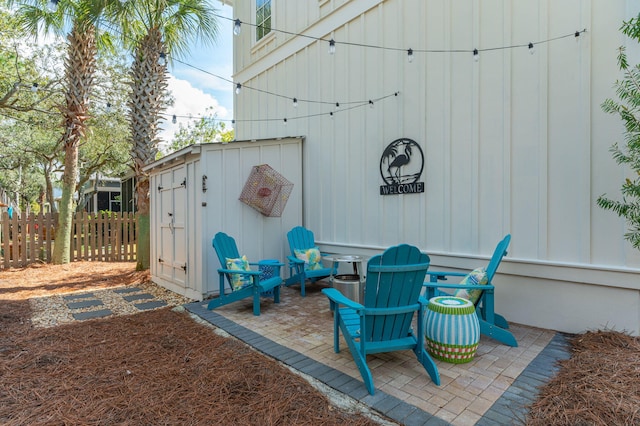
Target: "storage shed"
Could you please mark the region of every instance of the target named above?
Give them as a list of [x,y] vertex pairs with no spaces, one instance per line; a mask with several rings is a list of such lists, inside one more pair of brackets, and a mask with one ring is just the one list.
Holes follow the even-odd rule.
[[[217,270],[220,266],[212,246],[212,238],[219,230],[235,238],[240,252],[253,262],[265,258],[284,260],[287,253],[286,232],[302,222],[302,136],[264,140],[192,145],[169,155],[147,166],[150,177],[150,201],[151,277],[154,282],[175,292],[194,299],[201,300],[218,292],[218,277]],[[266,165],[288,182],[288,198],[279,205],[280,210],[269,216],[263,207],[240,199],[248,179],[255,173],[256,166]],[[258,196],[265,197],[275,195],[272,190],[263,188]]]

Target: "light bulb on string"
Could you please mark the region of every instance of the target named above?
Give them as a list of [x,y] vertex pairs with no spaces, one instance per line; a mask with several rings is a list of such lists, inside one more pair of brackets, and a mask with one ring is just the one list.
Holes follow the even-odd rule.
[[56,11],[58,6],[59,0],[50,0],[47,5],[48,8],[50,12],[54,12]]
[[234,24],[233,30],[233,34],[236,36],[239,36],[241,32],[241,27],[242,21],[241,23],[240,19],[235,19]]
[[164,52],[160,52],[159,56],[158,63],[162,66],[166,65],[166,54]]
[[330,55],[336,54],[335,53],[336,49],[335,42],[332,38],[329,42],[329,49],[328,51]]
[[293,100],[293,107],[296,108],[297,108],[298,104],[298,102],[297,98],[294,97]]
[[334,117],[334,113],[333,112],[329,112],[330,118],[333,119]]
[[473,52],[473,58],[475,62],[478,62],[479,60],[479,53],[478,49],[474,49]]
[[337,101],[335,105],[336,110],[339,110],[340,109],[340,105]]
[[177,123],[177,116],[174,114],[172,117],[172,123],[175,124]]
[[32,84],[31,91],[33,92],[37,92],[38,90],[38,84],[39,83],[35,82]]
[[287,124],[287,118],[284,118],[283,124],[286,126]]
[[530,43],[528,44],[529,52],[532,56],[535,52],[535,49],[534,44],[530,42]]
[[413,51],[410,47],[407,52],[408,56],[408,62],[411,63],[413,62],[414,56]]
[[239,82],[238,84],[237,82],[235,90],[236,95],[239,95],[241,91],[242,86]]
[[372,110],[374,107],[374,102],[371,100],[369,100],[369,106]]
[[106,111],[109,112],[111,111],[111,104],[112,103],[108,102],[106,104]]

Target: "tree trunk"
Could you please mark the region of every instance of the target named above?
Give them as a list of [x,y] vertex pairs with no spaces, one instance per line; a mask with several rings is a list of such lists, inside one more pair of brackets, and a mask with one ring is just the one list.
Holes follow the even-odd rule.
[[45,184],[46,182],[45,191],[45,199],[49,204],[51,213],[55,213],[58,211],[55,202],[53,192],[53,186],[51,176],[51,169],[50,165],[45,165]]
[[62,264],[70,262],[70,254],[72,231],[72,223],[74,211],[73,194],[75,192],[76,184],[75,178],[77,169],[78,149],[77,145],[71,144],[65,148],[65,166],[63,178],[62,196],[60,201],[58,221],[56,232],[56,236],[52,259],[54,264]]
[[80,141],[86,134],[86,122],[89,118],[88,111],[89,97],[94,80],[97,50],[95,36],[95,27],[88,22],[75,20],[72,31],[68,37],[68,51],[65,63],[65,85],[66,89],[65,98],[66,104],[61,109],[64,117],[62,141],[65,153],[62,196],[56,230],[56,238],[52,256],[53,264],[70,263],[70,245],[74,210],[73,205],[73,196],[76,190],[78,166],[78,148]]
[[131,153],[137,183],[136,192],[137,211],[139,216],[137,242],[137,270],[144,270],[149,268],[150,264],[149,193],[149,175],[143,171],[144,166],[155,160],[158,149],[158,124],[163,118],[161,114],[166,96],[167,80],[166,64],[159,61],[160,55],[163,51],[162,34],[158,28],[152,28],[147,35],[140,41],[135,53],[131,71],[132,81],[134,82],[128,106],[131,121],[132,147]]

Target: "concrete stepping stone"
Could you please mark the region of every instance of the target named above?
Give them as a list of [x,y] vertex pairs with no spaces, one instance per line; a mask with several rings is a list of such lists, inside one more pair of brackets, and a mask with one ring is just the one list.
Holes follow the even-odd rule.
[[126,296],[122,296],[126,301],[131,302],[138,300],[150,299],[154,299],[154,296],[148,293],[144,293],[140,294]]
[[164,301],[149,301],[151,302],[146,302],[142,303],[134,304],[135,307],[140,310],[145,310],[154,309],[160,307],[165,306],[168,304]]
[[128,288],[123,288],[114,290],[113,292],[117,294],[124,294],[136,292],[141,291],[141,289],[136,287],[126,287]]
[[105,317],[111,315],[112,315],[112,311],[108,309],[100,309],[102,310],[89,311],[87,312],[75,313],[71,315],[77,320],[85,320],[89,319]]
[[75,302],[71,302],[67,303],[67,307],[70,309],[78,309],[91,307],[98,306],[102,306],[103,302],[102,301],[97,299],[92,299],[94,300],[87,300]]
[[68,301],[80,299],[93,298],[95,297],[94,293],[82,293],[78,294],[73,294],[65,296],[63,296],[63,300]]

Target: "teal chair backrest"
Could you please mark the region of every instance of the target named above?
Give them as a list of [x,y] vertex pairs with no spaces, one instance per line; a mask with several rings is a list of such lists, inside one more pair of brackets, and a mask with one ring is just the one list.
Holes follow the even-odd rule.
[[239,258],[240,256],[234,239],[228,235],[222,232],[218,232],[214,237],[212,243],[217,255],[220,262],[220,267],[227,269],[226,260],[228,258]]
[[287,236],[292,256],[296,256],[295,255],[294,249],[303,250],[315,247],[315,243],[314,236],[313,232],[301,226],[296,226],[290,230],[287,234]]
[[[375,315],[365,316],[367,336],[362,336],[368,341],[382,341],[405,337],[412,323],[413,316],[419,307],[418,303],[427,271],[431,260],[428,255],[419,251],[418,247],[403,244],[387,249],[383,254],[374,256],[368,261],[365,288],[364,304],[365,308],[387,308],[390,312],[396,311],[400,313],[389,315]],[[407,309],[403,312],[403,307],[413,309]]]
[[486,270],[487,274],[488,282],[492,283],[493,278],[503,258],[507,253],[507,249],[510,243],[511,235],[507,234],[498,244],[496,247],[489,263]]

